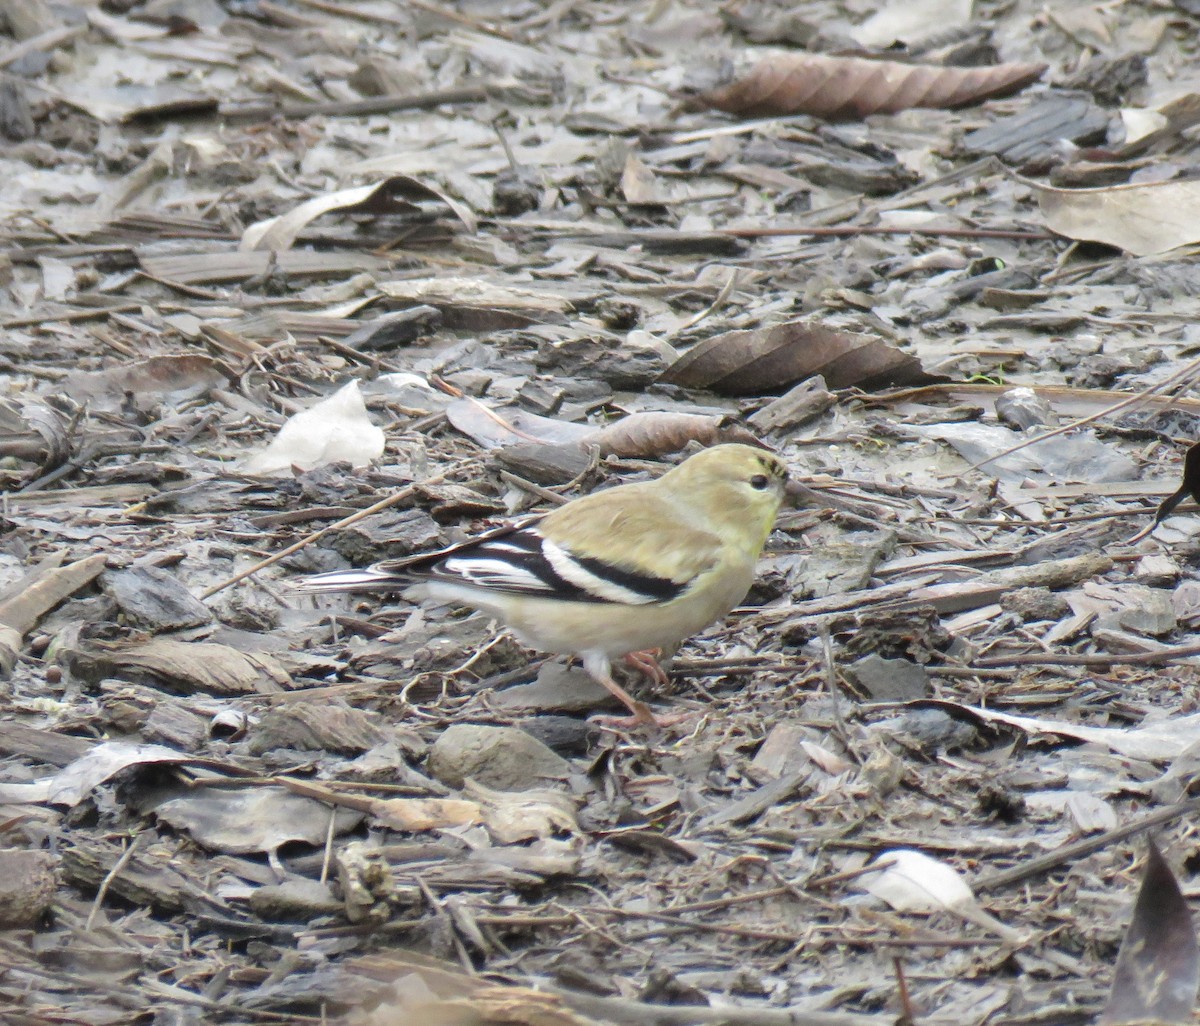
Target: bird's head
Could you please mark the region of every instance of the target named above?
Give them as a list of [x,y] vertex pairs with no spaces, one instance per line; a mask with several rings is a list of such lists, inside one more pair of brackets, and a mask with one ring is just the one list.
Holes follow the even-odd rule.
[[660,480],[669,483],[672,489],[687,497],[688,502],[716,521],[734,525],[744,532],[751,528],[759,548],[772,528],[784,498],[788,479],[786,464],[779,456],[767,450],[747,445],[730,443],[704,449],[671,470]]

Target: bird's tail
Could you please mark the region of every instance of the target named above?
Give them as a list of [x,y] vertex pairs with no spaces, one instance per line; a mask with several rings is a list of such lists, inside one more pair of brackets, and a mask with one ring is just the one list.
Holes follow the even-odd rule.
[[294,582],[294,587],[298,590],[311,593],[322,592],[341,592],[401,590],[413,582],[396,573],[372,568],[364,568],[329,572],[302,578]]

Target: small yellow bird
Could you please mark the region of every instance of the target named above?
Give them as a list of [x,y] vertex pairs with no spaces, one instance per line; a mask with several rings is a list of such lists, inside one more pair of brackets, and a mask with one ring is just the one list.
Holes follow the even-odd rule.
[[722,617],[744,598],[754,579],[756,563],[781,507],[787,483],[786,463],[772,452],[741,444],[723,444],[700,451],[655,480],[625,484],[580,497],[551,512],[430,554],[378,563],[366,569],[329,572],[300,580],[298,587],[309,592],[401,590],[419,583],[428,597],[483,610],[504,622],[522,643],[548,653],[579,655],[588,673],[628,707],[637,723],[657,724],[648,706],[632,697],[612,679],[612,659],[622,657],[660,680],[666,676],[649,653],[668,649]]

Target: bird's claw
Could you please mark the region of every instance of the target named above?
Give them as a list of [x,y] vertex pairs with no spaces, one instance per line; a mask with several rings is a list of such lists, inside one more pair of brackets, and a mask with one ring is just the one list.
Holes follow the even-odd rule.
[[624,656],[624,660],[627,664],[641,672],[651,680],[656,686],[663,687],[669,684],[669,677],[659,662],[662,654],[662,649],[650,649],[650,650],[630,652]]

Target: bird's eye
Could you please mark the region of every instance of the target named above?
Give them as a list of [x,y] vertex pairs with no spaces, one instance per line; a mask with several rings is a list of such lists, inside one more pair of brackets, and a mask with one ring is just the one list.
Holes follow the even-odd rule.
[[763,474],[758,474],[751,477],[749,481],[751,487],[757,490],[764,490],[769,486],[770,480],[768,476]]

